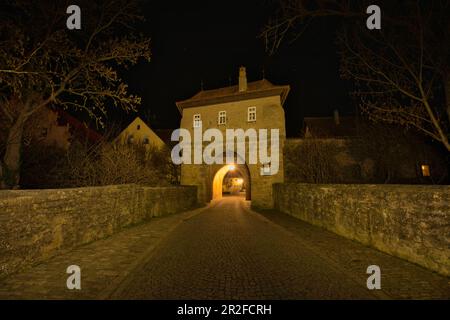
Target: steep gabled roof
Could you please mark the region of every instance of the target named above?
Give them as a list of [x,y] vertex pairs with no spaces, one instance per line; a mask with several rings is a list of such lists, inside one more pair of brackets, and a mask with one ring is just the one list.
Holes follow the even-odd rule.
[[94,143],[100,141],[103,137],[101,134],[89,127],[86,123],[79,120],[64,110],[60,109],[52,110],[52,111],[57,113],[59,118],[58,119],[58,123],[62,125],[69,124],[70,129],[72,134],[76,137],[80,139],[86,139],[90,142]]
[[154,129],[155,134],[158,135],[161,140],[167,145],[175,144],[179,142],[172,142],[171,139],[172,131],[173,133],[174,129]]
[[357,135],[356,118],[352,116],[340,116],[339,119],[339,124],[336,124],[334,117],[304,117],[304,124],[303,135],[309,135],[316,138],[332,138],[353,137]]
[[270,96],[279,95],[283,105],[285,101],[290,89],[289,85],[275,85],[265,79],[260,80],[248,83],[246,91],[239,91],[239,86],[237,85],[225,87],[217,89],[207,90],[203,90],[187,100],[176,102],[177,107],[181,113],[184,108],[209,105],[213,104],[251,99]]

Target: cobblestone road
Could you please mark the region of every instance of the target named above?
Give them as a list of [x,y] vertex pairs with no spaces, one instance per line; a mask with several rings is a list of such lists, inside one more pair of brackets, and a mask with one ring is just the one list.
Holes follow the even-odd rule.
[[[236,197],[227,197],[208,209],[186,221],[167,237],[153,253],[151,258],[133,273],[111,297],[129,299],[355,299],[423,298],[450,298],[449,279],[435,274],[415,265],[379,252],[278,213],[261,215],[248,209],[248,203]],[[382,274],[382,290],[371,291],[366,288],[366,267],[371,264],[379,264]]]
[[[0,299],[218,299],[411,299],[450,299],[450,279],[441,276],[415,265],[372,249],[277,212],[265,212],[257,213],[249,209],[249,203],[237,197],[228,197],[207,208],[155,219],[142,225],[126,229],[112,237],[83,246],[55,257],[14,275],[0,282]],[[66,288],[66,267],[72,264],[80,265],[82,272],[82,289],[71,291]],[[371,291],[366,288],[366,267],[373,264],[379,265],[382,273],[381,290]]]

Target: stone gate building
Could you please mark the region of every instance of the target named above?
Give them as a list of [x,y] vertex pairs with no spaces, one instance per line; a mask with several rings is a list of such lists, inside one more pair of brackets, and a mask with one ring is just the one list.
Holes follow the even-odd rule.
[[[194,128],[200,124],[202,131],[212,128],[219,129],[225,138],[225,129],[240,129],[246,130],[250,128],[258,129],[279,129],[279,169],[276,174],[268,175],[262,174],[265,164],[249,164],[248,144],[244,155],[235,153],[235,157],[245,159],[245,164],[193,164],[181,164],[181,184],[186,185],[196,185],[198,189],[198,201],[203,203],[220,198],[222,194],[222,181],[231,166],[240,172],[246,184],[246,199],[252,201],[252,206],[266,208],[273,207],[272,192],[272,183],[284,182],[283,161],[283,149],[285,138],[285,120],[283,106],[289,91],[289,86],[274,85],[265,79],[247,83],[245,67],[241,67],[239,71],[239,85],[232,86],[211,90],[202,90],[191,98],[183,101],[177,102],[177,106],[182,116],[180,127],[186,129],[194,136]],[[224,148],[225,153],[230,152]]]

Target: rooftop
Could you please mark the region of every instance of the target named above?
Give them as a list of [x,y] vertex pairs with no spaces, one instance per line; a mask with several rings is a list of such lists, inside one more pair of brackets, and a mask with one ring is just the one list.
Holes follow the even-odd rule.
[[183,101],[175,102],[180,112],[185,108],[208,105],[227,102],[237,101],[270,96],[280,95],[281,101],[283,105],[290,89],[289,85],[275,85],[265,79],[254,81],[255,82],[248,82],[246,91],[239,91],[239,85],[230,86],[217,89],[207,90],[202,90],[192,97]]
[[356,118],[352,116],[340,116],[339,119],[339,124],[336,123],[336,119],[332,117],[304,117],[304,127],[303,132],[304,136],[309,136],[317,138],[331,138],[354,137],[357,133],[357,129]]

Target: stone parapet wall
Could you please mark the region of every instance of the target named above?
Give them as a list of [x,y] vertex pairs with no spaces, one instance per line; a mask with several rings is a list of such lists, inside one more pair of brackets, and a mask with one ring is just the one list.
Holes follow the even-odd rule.
[[288,183],[274,185],[274,202],[276,209],[302,220],[329,230],[345,237],[355,240],[384,252],[408,260],[445,275],[450,276],[450,186],[400,185],[351,185],[339,184],[329,185]]
[[196,188],[188,186],[166,187],[147,187],[135,185],[117,185],[113,186],[68,189],[0,191],[0,278],[16,271],[28,265],[37,263],[50,257],[62,250],[67,250],[111,235],[126,227],[134,225],[153,218],[190,209],[196,206],[197,202]]

